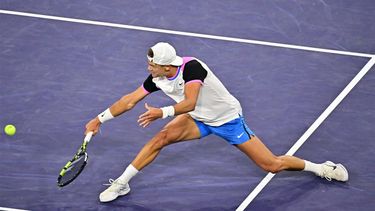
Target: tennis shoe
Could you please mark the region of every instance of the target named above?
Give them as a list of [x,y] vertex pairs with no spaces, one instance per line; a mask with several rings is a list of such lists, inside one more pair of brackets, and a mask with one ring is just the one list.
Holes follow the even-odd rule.
[[330,161],[326,161],[326,162],[322,164],[322,175],[319,175],[319,176],[328,180],[329,181],[331,181],[333,179],[344,182],[348,181],[348,180],[349,177],[348,172],[345,167],[341,164],[336,164]]
[[124,195],[125,195],[130,192],[130,187],[128,183],[124,184],[121,183],[117,180],[109,179],[109,184],[104,184],[107,185],[111,185],[99,195],[100,202],[109,202],[114,200],[118,197]]

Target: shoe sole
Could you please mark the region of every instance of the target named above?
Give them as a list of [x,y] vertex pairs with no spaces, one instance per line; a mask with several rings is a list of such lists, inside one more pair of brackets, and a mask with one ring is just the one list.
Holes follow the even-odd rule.
[[130,187],[128,190],[122,193],[117,195],[114,199],[103,201],[99,198],[100,202],[104,203],[109,202],[110,202],[116,199],[120,196],[123,196],[129,193],[130,191]]

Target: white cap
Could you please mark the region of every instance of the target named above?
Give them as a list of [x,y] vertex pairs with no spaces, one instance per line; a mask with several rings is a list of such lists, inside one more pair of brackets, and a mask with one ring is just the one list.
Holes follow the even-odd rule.
[[167,43],[163,42],[160,42],[151,47],[151,48],[153,52],[153,58],[148,57],[149,61],[160,65],[166,65],[181,66],[183,63],[183,59],[180,57],[176,55],[176,51],[174,48],[174,47]]

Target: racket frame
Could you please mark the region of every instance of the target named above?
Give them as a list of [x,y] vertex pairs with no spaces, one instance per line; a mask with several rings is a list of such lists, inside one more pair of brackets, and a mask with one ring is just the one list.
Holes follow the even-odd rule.
[[[87,147],[87,145],[90,141],[92,137],[93,133],[94,132],[89,132],[85,137],[83,142],[79,150],[78,151],[71,160],[67,162],[60,172],[57,180],[57,184],[59,187],[63,187],[69,184],[79,176],[79,175],[83,170],[87,163],[88,159],[88,155],[86,151]],[[61,183],[61,180],[67,171],[77,159],[81,157],[84,156],[84,162],[83,164],[77,173],[69,180],[63,183]]]

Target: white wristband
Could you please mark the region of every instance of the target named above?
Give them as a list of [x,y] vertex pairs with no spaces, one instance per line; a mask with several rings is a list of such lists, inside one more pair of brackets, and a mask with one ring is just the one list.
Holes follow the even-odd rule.
[[162,118],[164,119],[168,117],[174,116],[175,112],[175,110],[173,106],[169,106],[165,107],[162,107],[161,109],[163,113],[163,114]]
[[109,108],[105,110],[105,111],[98,115],[99,120],[102,124],[103,123],[114,118],[114,117],[111,113]]

